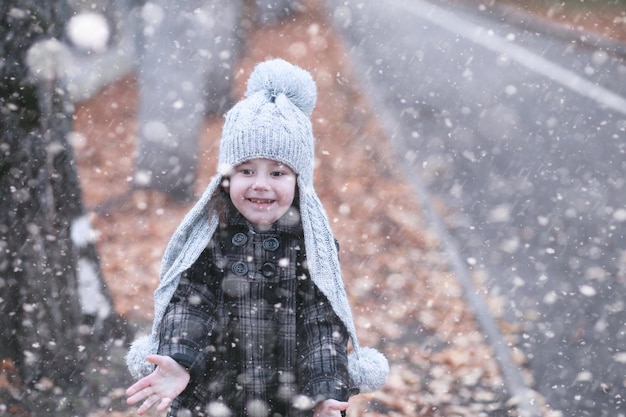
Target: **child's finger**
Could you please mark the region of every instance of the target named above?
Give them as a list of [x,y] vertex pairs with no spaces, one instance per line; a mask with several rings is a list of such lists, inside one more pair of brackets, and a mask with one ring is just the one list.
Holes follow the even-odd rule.
[[321,403],[317,406],[314,413],[314,417],[327,417],[340,416],[340,412],[346,410],[348,407],[348,402],[342,402],[337,400],[331,399],[327,399]]
[[163,364],[163,356],[161,355],[154,354],[146,357],[146,361],[155,365],[160,366]]
[[169,405],[172,401],[170,398],[162,398],[157,408],[158,411],[164,411]]
[[144,379],[146,378],[142,378],[134,384],[129,387],[126,391],[126,395],[129,397],[146,388],[149,386],[149,382]]
[[152,389],[146,388],[139,391],[138,391],[133,394],[128,396],[127,400],[127,404],[129,405],[133,405],[137,403],[150,397],[153,393]]
[[[152,381],[151,374],[143,378],[142,378],[128,388],[126,392],[126,396],[131,396],[140,391],[150,386]],[[149,355],[146,359],[147,362],[154,364],[158,366],[162,363],[161,357],[158,355]]]
[[347,409],[350,403],[346,402],[342,402],[335,400],[330,399],[332,400],[327,400],[327,405],[330,410],[334,410],[343,411]]
[[153,406],[161,401],[161,400],[158,396],[153,394],[148,397],[142,404],[138,409],[137,412],[140,416],[141,415],[147,411]]

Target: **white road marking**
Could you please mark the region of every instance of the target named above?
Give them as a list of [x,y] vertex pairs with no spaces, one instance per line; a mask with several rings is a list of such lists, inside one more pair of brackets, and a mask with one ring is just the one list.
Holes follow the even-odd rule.
[[547,59],[501,37],[491,33],[485,28],[467,21],[433,4],[420,0],[396,1],[395,5],[448,31],[472,41],[492,51],[506,56],[536,73],[540,74],[580,95],[596,101],[600,105],[626,115],[626,99],[621,96],[610,91]]

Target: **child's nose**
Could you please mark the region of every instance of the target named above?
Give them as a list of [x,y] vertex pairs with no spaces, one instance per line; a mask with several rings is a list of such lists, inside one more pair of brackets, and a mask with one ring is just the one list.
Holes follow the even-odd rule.
[[255,180],[253,187],[256,189],[268,189],[269,185],[266,176],[262,175],[258,175]]

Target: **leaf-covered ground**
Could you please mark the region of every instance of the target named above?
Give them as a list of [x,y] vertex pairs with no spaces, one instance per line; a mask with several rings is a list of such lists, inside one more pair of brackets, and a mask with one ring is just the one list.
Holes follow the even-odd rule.
[[623,0],[594,1],[574,0],[567,0],[561,1],[553,0],[489,0],[484,3],[492,5],[496,4],[509,7],[513,10],[517,10],[531,15],[540,22],[550,25],[557,25],[563,28],[579,32],[577,38],[581,39],[588,35],[620,42],[626,42],[626,5]]
[[[312,116],[317,143],[316,188],[326,208],[341,246],[341,258],[346,286],[351,299],[361,345],[377,347],[386,353],[391,363],[391,374],[386,387],[374,393],[352,397],[348,416],[515,416],[512,401],[503,394],[504,386],[493,353],[480,332],[435,237],[422,217],[419,202],[395,160],[389,141],[381,131],[353,74],[345,51],[325,19],[318,1],[307,1],[307,13],[297,14],[275,27],[249,29],[244,54],[235,71],[234,97],[241,98],[247,77],[255,63],[273,57],[282,57],[309,70],[318,84],[318,104]],[[118,312],[141,332],[149,325],[152,314],[152,293],[157,284],[160,258],[171,233],[191,205],[174,202],[156,192],[130,191],[136,131],[135,115],[138,99],[135,79],[131,76],[109,86],[94,98],[77,106],[74,140],[85,201],[92,210],[92,222],[98,233],[98,247],[102,266]],[[121,362],[123,348],[112,346],[110,357],[103,358],[89,372],[99,405],[90,416],[134,416],[133,408],[124,406],[124,390],[130,381]],[[196,190],[198,196],[215,171],[222,117],[208,118],[201,133]],[[516,344],[514,329],[501,323],[510,343]],[[525,358],[515,357],[521,366]]]

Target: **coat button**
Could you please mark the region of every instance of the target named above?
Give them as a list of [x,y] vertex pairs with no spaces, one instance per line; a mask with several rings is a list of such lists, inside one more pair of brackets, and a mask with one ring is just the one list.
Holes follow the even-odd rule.
[[234,235],[231,240],[234,245],[236,246],[240,246],[244,245],[247,241],[247,236],[243,233],[239,232]]
[[268,262],[267,262],[262,265],[261,271],[263,275],[263,276],[268,277],[266,278],[273,277],[276,273],[276,265],[272,263]]
[[239,261],[237,262],[236,262],[232,265],[231,269],[236,275],[243,276],[247,274],[248,272],[248,267],[245,262]]
[[274,237],[268,237],[270,238],[266,238],[263,242],[263,246],[265,250],[270,251],[276,251],[279,247],[280,245],[278,239]]

